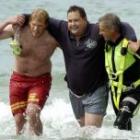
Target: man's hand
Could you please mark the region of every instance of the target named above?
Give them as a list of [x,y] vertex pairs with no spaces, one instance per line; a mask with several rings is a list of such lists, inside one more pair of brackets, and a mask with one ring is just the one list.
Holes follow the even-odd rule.
[[9,24],[21,26],[24,24],[25,20],[25,16],[23,15],[19,15],[15,16],[8,18],[6,22]]
[[128,48],[134,52],[137,52],[140,47],[140,40],[136,41],[138,42],[130,41],[129,40]]

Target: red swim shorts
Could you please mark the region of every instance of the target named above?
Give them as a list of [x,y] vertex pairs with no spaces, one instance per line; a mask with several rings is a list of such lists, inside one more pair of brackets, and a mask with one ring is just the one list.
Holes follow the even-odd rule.
[[9,88],[10,88],[10,102],[11,108],[13,115],[17,114],[18,113],[24,113],[26,109],[28,103],[34,103],[38,105],[42,109],[49,95],[49,91],[51,86],[51,83],[52,79],[50,73],[47,73],[41,76],[35,77],[27,76],[16,73],[18,72],[13,72],[13,73],[11,76]]

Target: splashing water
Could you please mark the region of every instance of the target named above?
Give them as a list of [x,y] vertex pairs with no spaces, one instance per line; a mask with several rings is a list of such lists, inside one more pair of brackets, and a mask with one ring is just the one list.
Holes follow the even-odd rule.
[[[0,140],[52,140],[98,140],[96,139],[105,140],[121,140],[139,140],[140,136],[140,130],[138,126],[133,126],[135,127],[134,131],[131,132],[122,130],[118,130],[114,128],[113,128],[112,124],[115,117],[113,111],[110,111],[110,106],[108,109],[107,117],[106,115],[104,121],[102,128],[97,128],[92,126],[88,126],[80,128],[73,115],[73,114],[70,103],[66,103],[65,100],[61,99],[53,99],[51,103],[46,105],[42,111],[41,116],[41,117],[43,124],[44,130],[43,135],[39,137],[31,135],[28,130],[28,123],[25,127],[25,131],[24,134],[18,137],[15,136],[15,128],[14,119],[13,119],[9,105],[6,104],[2,102],[0,102],[0,131]],[[139,118],[135,118],[137,119],[137,123]]]

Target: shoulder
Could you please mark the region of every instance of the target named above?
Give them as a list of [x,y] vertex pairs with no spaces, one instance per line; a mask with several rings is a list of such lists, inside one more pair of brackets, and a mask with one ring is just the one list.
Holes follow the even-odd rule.
[[121,28],[125,30],[125,29],[129,29],[127,30],[132,29],[134,28],[129,24],[130,23],[125,22],[121,22]]
[[54,37],[58,39],[60,36],[64,34],[65,36],[65,34],[68,30],[67,26],[67,22],[63,20],[53,19],[55,18],[49,18],[48,26],[47,29]]
[[98,29],[99,28],[99,24],[97,23],[92,23],[88,22],[88,26],[90,26],[92,28]]
[[129,23],[125,22],[121,22],[121,31],[124,37],[125,37],[131,40],[136,41],[136,36],[135,32],[133,28]]
[[94,32],[99,32],[99,27],[98,23],[88,23],[88,25],[91,31],[92,30]]
[[48,21],[48,27],[56,26],[67,25],[67,22],[64,20],[60,20],[55,18],[51,18],[51,16]]
[[99,36],[99,27],[98,23],[88,23],[88,30],[93,37],[96,38]]
[[45,41],[46,40],[48,42],[55,44],[57,44],[57,42],[55,38],[51,35],[49,31],[46,30],[43,37]]

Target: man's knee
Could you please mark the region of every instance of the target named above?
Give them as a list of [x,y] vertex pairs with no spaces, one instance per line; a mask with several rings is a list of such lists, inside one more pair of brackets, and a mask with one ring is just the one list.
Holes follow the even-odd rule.
[[19,113],[14,116],[16,124],[19,125],[25,122],[25,116],[21,113]]
[[91,126],[95,126],[99,128],[100,127],[101,127],[104,115],[99,114],[87,113],[86,111],[85,116],[85,125]]
[[38,117],[40,113],[40,109],[41,110],[39,106],[35,104],[30,104],[27,106],[26,113],[29,118]]

